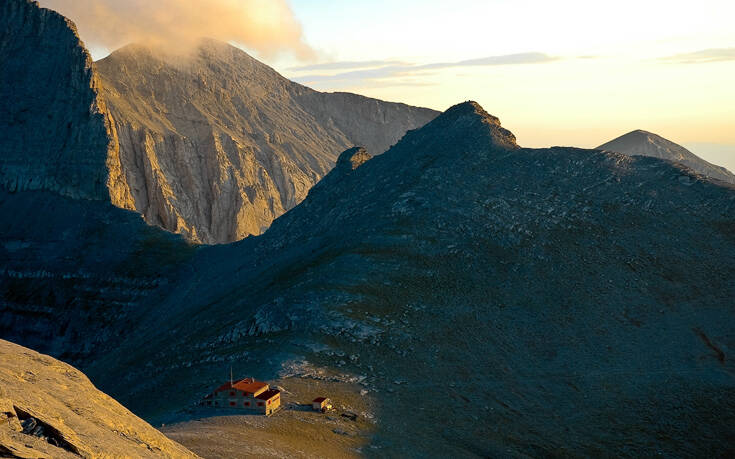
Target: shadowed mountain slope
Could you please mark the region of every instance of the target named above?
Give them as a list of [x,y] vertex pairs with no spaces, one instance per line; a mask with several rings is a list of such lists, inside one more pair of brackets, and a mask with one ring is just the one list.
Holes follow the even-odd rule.
[[138,214],[115,207],[110,203],[126,193],[126,183],[120,179],[113,128],[97,95],[100,83],[92,70],[92,62],[72,23],[60,15],[28,0],[4,0],[0,6],[0,227],[0,337],[75,362],[82,362],[96,352],[104,352],[133,327],[138,303],[166,283],[171,272],[194,251],[181,237],[147,225]]
[[[142,164],[123,168],[119,156],[117,131],[103,100],[98,95],[102,83],[72,21],[29,0],[7,0],[0,5],[0,198],[0,336],[83,366],[95,353],[104,353],[135,327],[140,304],[150,296],[167,290],[171,275],[196,251],[179,236],[148,225],[137,213],[115,207],[111,203],[133,208],[133,194],[156,193],[156,187],[137,176],[138,168],[151,172]],[[174,172],[166,176],[165,199],[179,199],[174,195],[200,186],[215,193],[227,188],[193,179],[204,163],[228,176],[264,177],[259,166],[250,171],[232,166],[222,156],[171,169],[160,159],[163,169]],[[272,81],[284,87],[289,83],[258,62],[226,45],[211,43],[203,59],[228,53],[252,71],[246,75],[266,74],[262,84]],[[414,112],[428,116],[429,111],[366,99],[364,104],[396,108],[385,113],[376,112],[375,130],[400,124],[390,114],[409,120]],[[332,135],[313,121],[303,130],[295,120],[293,125],[278,125],[300,138],[328,138]],[[196,195],[218,209],[214,214],[229,214],[231,208],[208,201],[213,195]],[[226,115],[227,103],[222,110],[206,116],[222,115],[231,130],[239,129]],[[152,57],[133,64],[154,67],[160,62]],[[262,116],[276,115],[280,107],[273,102]],[[258,118],[260,110],[244,114],[242,119]],[[174,84],[189,82],[174,71]],[[229,61],[211,58],[211,64],[225,65]],[[314,160],[327,170],[329,165],[312,154]],[[258,156],[266,163],[276,157],[266,154]],[[248,86],[235,78],[226,84]],[[263,86],[253,87],[254,93],[267,92]],[[160,117],[151,116],[149,123],[162,122]],[[165,100],[174,108],[179,100]],[[120,132],[125,137],[130,133],[123,128]],[[155,98],[146,98],[145,102],[155,103]]]
[[91,57],[78,36],[74,23],[53,11],[39,7],[37,3],[29,0],[5,0],[0,7],[0,123],[0,187],[9,191],[46,190],[76,198],[104,200],[125,194],[124,184],[120,183],[119,165],[109,119],[106,115],[104,103],[98,99],[99,81],[93,70]]
[[[232,364],[236,373],[267,378],[284,371],[310,378],[322,373],[358,382],[377,403],[374,420],[377,429],[370,446],[377,454],[430,457],[600,455],[613,450],[621,456],[726,454],[735,431],[735,368],[728,349],[735,347],[735,319],[731,301],[735,292],[735,189],[716,184],[680,166],[659,159],[572,148],[528,149],[517,147],[513,135],[475,103],[458,104],[419,130],[412,131],[386,153],[368,160],[363,150],[347,150],[336,167],[301,204],[277,220],[264,235],[227,246],[201,249],[169,297],[155,305],[125,345],[89,369],[104,387],[153,422],[181,418],[180,410],[197,401]],[[159,390],[175,384],[178,390],[164,398]]]
[[683,147],[655,134],[641,130],[635,130],[598,147],[597,149],[612,151],[628,155],[648,156],[667,160],[683,164],[699,173],[735,185],[735,175],[723,167],[712,164],[706,161]]
[[144,458],[193,458],[198,457],[165,436],[93,386],[84,374],[72,367],[52,358],[0,339],[0,455],[5,457],[40,458],[76,458],[80,457],[113,458],[131,457]]
[[273,219],[300,202],[312,186],[331,169],[339,152],[354,144],[364,144],[375,152],[384,152],[409,129],[419,127],[437,115],[434,111],[342,93],[332,94],[320,93],[290,81],[235,47],[212,40],[204,40],[191,56],[171,56],[137,45],[127,46],[96,63],[102,82],[102,91],[115,121],[124,173],[132,193],[132,200],[115,204],[141,212],[148,222],[185,235],[190,240],[207,243],[226,243],[265,231]]

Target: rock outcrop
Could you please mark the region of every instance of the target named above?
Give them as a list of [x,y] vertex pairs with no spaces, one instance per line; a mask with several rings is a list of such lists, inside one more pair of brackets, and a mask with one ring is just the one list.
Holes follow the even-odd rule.
[[76,458],[80,457],[109,458],[135,457],[144,458],[193,458],[197,456],[168,438],[108,396],[96,389],[84,374],[72,367],[52,358],[0,339],[0,455],[24,458]]
[[615,139],[596,148],[598,149],[617,152],[628,155],[648,156],[667,160],[682,164],[703,175],[735,185],[735,175],[723,167],[712,164],[706,161],[683,147],[660,136],[643,130],[636,130]]
[[[236,373],[258,372],[268,379],[288,362],[309,362],[338,377],[358,381],[375,401],[376,430],[369,447],[383,455],[460,457],[593,456],[610,450],[624,456],[727,456],[735,430],[735,367],[728,350],[735,348],[735,282],[735,188],[708,179],[683,166],[659,159],[575,148],[528,149],[517,147],[514,136],[474,102],[456,106],[418,130],[412,131],[388,151],[345,173],[317,188],[301,204],[275,221],[266,233],[230,246],[201,248],[191,263],[197,268],[174,282],[182,287],[156,303],[122,347],[89,367],[105,389],[153,420],[165,419],[165,413],[193,402],[232,364]],[[175,384],[182,389],[164,398],[157,388]]]
[[204,40],[191,56],[171,56],[137,45],[128,46],[95,63],[102,79],[102,92],[115,122],[124,177],[132,192],[132,200],[114,204],[141,212],[148,222],[182,234],[192,241],[207,243],[225,243],[263,232],[274,219],[303,200],[310,188],[332,168],[338,153],[353,144],[363,144],[375,152],[383,152],[408,130],[421,126],[437,115],[435,111],[380,101],[351,94],[330,94],[320,93],[292,82],[235,47],[212,40]]
[[370,155],[364,147],[354,147],[347,150],[341,154],[338,158],[335,168],[341,171],[349,172],[356,169],[369,160],[372,159],[372,155]]

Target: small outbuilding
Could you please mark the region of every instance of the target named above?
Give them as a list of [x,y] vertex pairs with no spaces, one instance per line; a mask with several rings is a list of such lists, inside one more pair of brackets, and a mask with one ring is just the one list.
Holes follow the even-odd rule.
[[330,400],[328,398],[324,397],[316,397],[312,402],[312,408],[315,412],[316,411],[324,412],[331,408]]

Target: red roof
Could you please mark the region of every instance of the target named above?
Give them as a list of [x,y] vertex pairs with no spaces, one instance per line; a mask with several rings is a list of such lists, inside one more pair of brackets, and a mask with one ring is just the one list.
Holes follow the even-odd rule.
[[315,399],[314,398],[313,403],[321,403],[327,400],[327,398],[325,397],[319,397]]
[[251,379],[250,381],[245,380],[238,382],[234,384],[234,389],[249,393],[254,393],[263,388],[268,388],[268,384],[259,381],[255,381]]
[[263,388],[268,387],[268,384],[259,381],[255,381],[253,378],[246,378],[235,382],[231,384],[229,381],[217,388],[214,392],[218,392],[230,390],[237,390],[250,393],[254,393]]

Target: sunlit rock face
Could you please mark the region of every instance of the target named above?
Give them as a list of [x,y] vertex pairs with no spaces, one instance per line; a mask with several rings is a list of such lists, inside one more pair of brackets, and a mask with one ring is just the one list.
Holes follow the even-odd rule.
[[3,457],[42,458],[117,457],[158,458],[194,458],[198,456],[168,438],[108,396],[96,389],[84,374],[67,364],[4,340],[0,340],[0,453]]
[[410,129],[419,127],[435,117],[438,112],[344,93],[323,94],[289,81],[237,48],[208,39],[185,57],[131,45],[94,64],[71,21],[28,0],[9,0],[2,4],[0,47],[0,94],[4,109],[0,114],[0,187],[9,191],[44,190],[75,198],[106,200],[121,208],[139,211],[148,223],[185,236],[188,240],[200,243],[226,243],[264,232],[273,220],[300,202],[311,187],[333,167],[338,154],[353,144],[365,145],[373,152],[383,152]]
[[98,100],[99,82],[93,70],[92,60],[80,40],[73,24],[61,15],[43,8],[28,0],[6,0],[0,6],[0,100],[0,187],[12,191],[47,190],[75,198],[107,200],[109,195],[126,196],[126,186],[119,181],[119,169],[113,132],[103,104]]
[[365,145],[373,152],[382,153],[408,130],[421,126],[437,115],[435,111],[380,101],[351,94],[330,94],[320,93],[290,81],[235,47],[212,40],[203,40],[198,48],[187,55],[168,56],[164,51],[133,45],[119,50],[96,64],[102,80],[102,92],[115,121],[124,178],[131,191],[132,200],[115,204],[140,211],[149,223],[183,234],[191,241],[206,243],[226,243],[264,232],[274,219],[303,200],[310,188],[332,168],[339,153],[353,144]]
[[598,147],[598,149],[612,151],[628,155],[648,156],[667,160],[682,164],[703,175],[735,185],[735,175],[723,167],[712,164],[701,158],[683,147],[660,136],[643,130],[635,130]]

